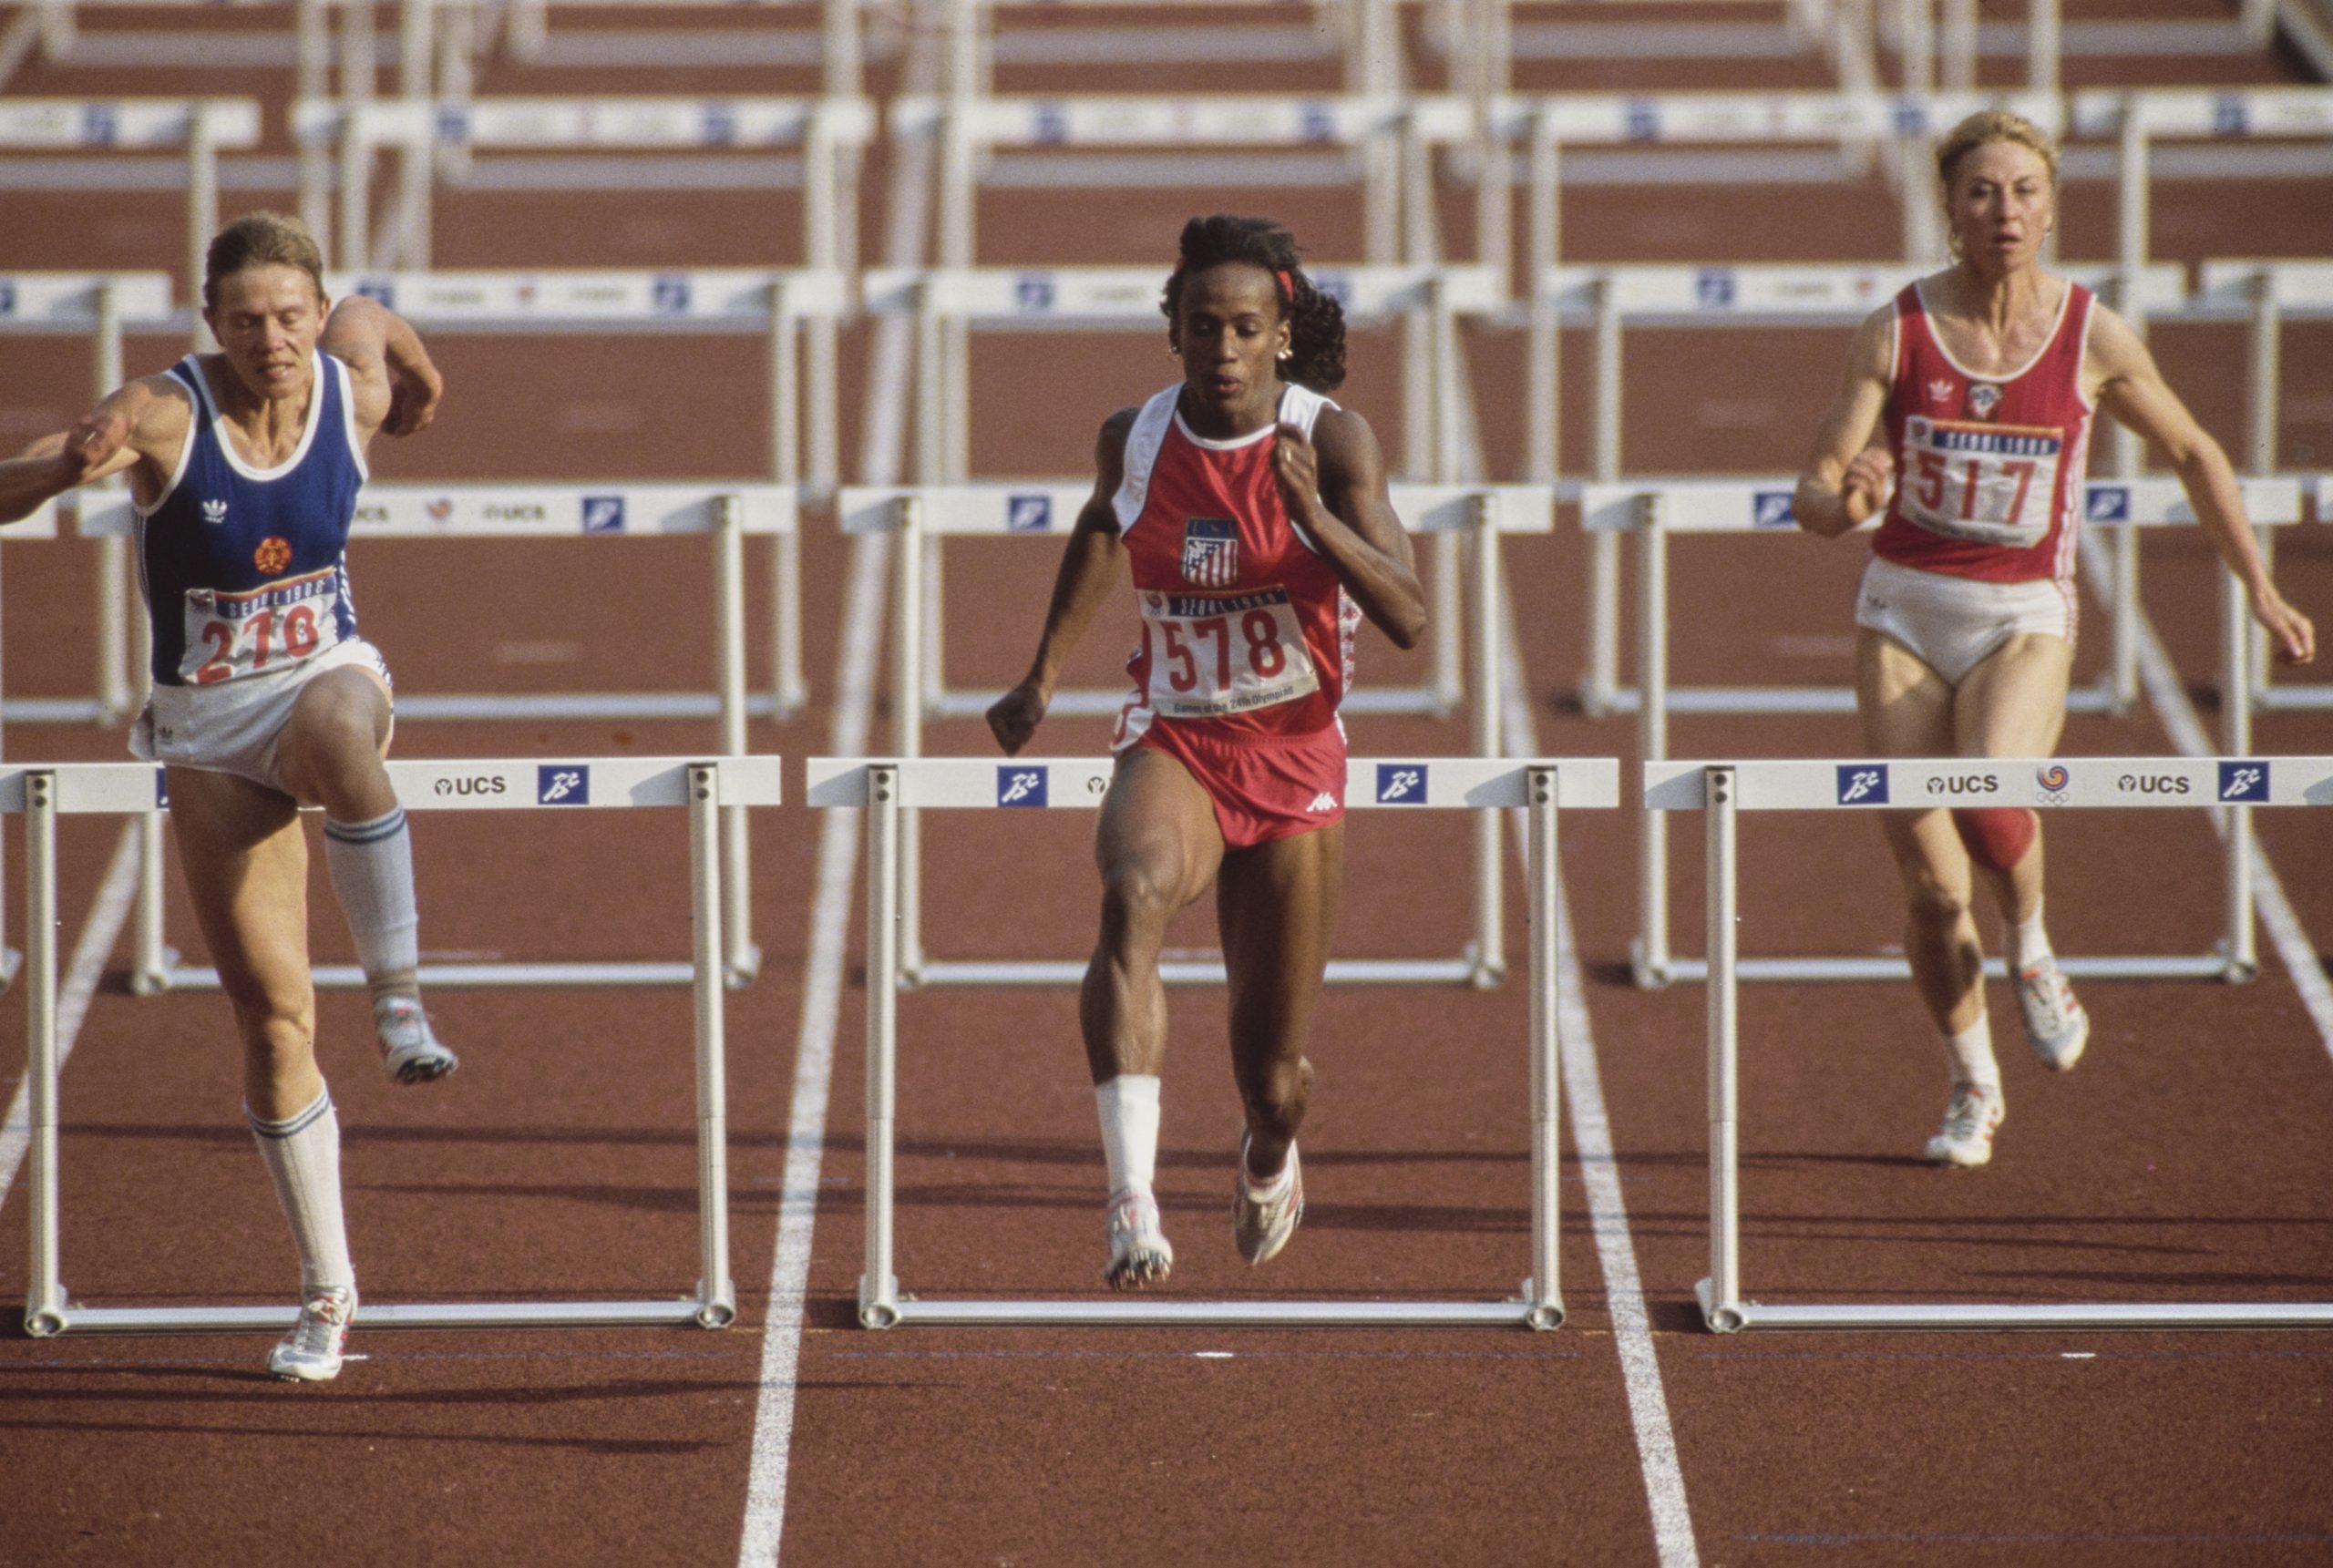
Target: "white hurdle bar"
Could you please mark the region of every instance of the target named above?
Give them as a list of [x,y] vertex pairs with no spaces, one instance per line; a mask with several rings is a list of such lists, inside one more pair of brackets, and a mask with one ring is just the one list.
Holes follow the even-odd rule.
[[2333,1327],[2333,1303],[1988,1304],[1774,1306],[1743,1299],[1741,1277],[1738,1152],[1738,813],[1765,810],[1870,810],[1935,800],[1942,789],[1957,804],[2042,808],[2188,807],[2215,802],[2229,814],[2228,842],[2248,845],[2252,807],[2333,806],[2333,756],[2264,758],[2082,758],[1661,763],[1646,768],[1644,801],[1650,811],[1705,811],[1709,856],[1708,939],[1712,966],[1707,1011],[1711,1201],[1711,1275],[1697,1286],[1705,1321],[1718,1333],[1752,1328],[2029,1329]]
[[[2274,473],[2278,464],[2281,404],[2282,323],[2286,319],[2333,320],[2333,261],[2206,261],[2199,266],[2194,313],[2237,313],[2248,322],[2246,468],[2255,473]],[[2256,626],[2250,631],[2249,670],[2253,704],[2260,710],[2333,708],[2333,682],[2276,683],[2265,632]],[[2314,516],[2319,523],[2333,521],[2333,492],[2321,477],[2316,481]],[[2273,563],[2274,533],[2259,538],[2264,559]]]
[[[332,274],[327,284],[335,295],[360,292],[433,333],[569,335],[630,333],[766,334],[768,356],[768,483],[816,497],[830,495],[840,475],[836,333],[854,307],[847,275],[839,271],[719,268],[619,271],[571,269]],[[801,641],[799,531],[788,526],[775,531],[773,541],[772,691],[749,700],[748,712],[784,720],[801,711],[807,695]],[[505,714],[465,712],[428,717],[501,717]],[[633,716],[599,710],[590,717]]]
[[[694,987],[701,1276],[693,1294],[663,1300],[406,1304],[367,1299],[362,1318],[368,1327],[725,1326],[735,1317],[735,1287],[729,1276],[723,978],[722,873],[716,841],[721,813],[780,804],[780,760],[771,757],[393,762],[387,765],[399,797],[412,810],[594,810],[609,808],[686,807],[690,817],[689,855],[694,953],[684,968]],[[150,811],[161,797],[163,772],[149,764],[15,765],[0,769],[0,811],[26,815],[27,876],[31,1246],[26,1327],[36,1337],[70,1332],[281,1331],[297,1317],[294,1306],[102,1308],[72,1302],[61,1279],[58,1227],[58,938],[57,821],[62,814],[133,815]]]
[[223,149],[245,149],[258,145],[261,127],[259,105],[251,98],[140,98],[84,99],[0,97],[0,153],[42,151],[107,151],[183,148],[188,162],[187,262],[190,278],[201,278],[207,247],[219,224],[218,153]]
[[[854,265],[855,237],[843,227],[845,166],[877,128],[873,106],[861,97],[578,97],[378,100],[302,99],[290,108],[292,137],[303,148],[337,147],[340,161],[336,241],[325,252],[344,267],[371,264],[370,191],[372,159],[381,147],[399,149],[405,173],[400,200],[399,261],[407,267],[427,267],[430,253],[429,212],[434,156],[441,149],[458,158],[481,150],[732,151],[799,146],[804,162],[804,266],[827,269]],[[311,187],[302,191],[302,211],[321,215],[324,193]]]
[[[88,333],[92,350],[92,404],[125,382],[124,338],[128,330],[176,329],[184,323],[170,302],[171,279],[165,272],[110,273],[0,272],[0,336]],[[130,632],[130,565],[126,546],[118,538],[101,542],[95,593],[96,651],[93,697],[0,700],[7,719],[13,722],[117,723],[130,716],[138,701],[126,656]],[[55,512],[49,509],[46,525],[9,524],[0,538],[55,538]],[[118,480],[108,482],[108,488],[119,493]]]
[[[970,384],[968,333],[972,330],[1134,331],[1163,334],[1167,325],[1159,309],[1165,277],[1156,267],[877,269],[863,275],[862,305],[870,315],[913,314],[916,323],[917,414],[916,477],[924,485],[965,484],[969,469]],[[1362,266],[1307,269],[1317,288],[1338,300],[1351,323],[1369,326],[1399,317],[1403,326],[1403,477],[1445,485],[1458,478],[1460,458],[1457,318],[1485,316],[1504,307],[1495,270],[1483,267]],[[1371,697],[1401,704],[1382,711],[1451,712],[1464,700],[1455,539],[1437,547],[1434,581],[1434,675],[1417,692]],[[940,538],[932,534],[924,544],[926,587],[933,618],[926,634],[927,687],[940,694]]]
[[[916,569],[925,542],[942,535],[1061,537],[1092,493],[1091,484],[1031,482],[944,487],[850,487],[841,492],[838,513],[847,533],[896,532],[893,584],[893,702],[895,745],[903,758],[921,758],[925,717],[981,715],[999,693],[948,692],[924,638],[938,609],[925,610],[926,573]],[[1501,690],[1496,608],[1502,602],[1500,536],[1551,531],[1555,497],[1545,486],[1392,486],[1393,507],[1412,530],[1472,541],[1472,743],[1481,757],[1501,754]],[[1495,985],[1505,975],[1499,819],[1487,812],[1477,815],[1475,938],[1457,958],[1331,962],[1331,983]],[[952,960],[930,958],[921,941],[920,820],[911,808],[902,823],[903,976],[908,986],[1076,984],[1084,966],[1075,960]],[[1052,711],[1067,713],[1113,713],[1126,692],[1088,688],[1057,693]],[[1416,694],[1399,691],[1349,694],[1343,706],[1353,712],[1412,712],[1398,700]],[[1196,961],[1162,966],[1172,983],[1222,983],[1220,961]]]
[[922,1300],[899,1288],[893,1246],[898,995],[902,977],[899,898],[901,826],[918,808],[1093,808],[1102,800],[1113,771],[1110,760],[811,759],[807,767],[806,798],[813,807],[867,807],[868,883],[866,1250],[858,1319],[867,1327],[946,1323],[982,1326],[1392,1327],[1522,1327],[1552,1330],[1563,1322],[1557,1268],[1560,971],[1555,948],[1557,808],[1602,808],[1619,804],[1618,764],[1609,759],[1494,760],[1425,758],[1351,761],[1348,808],[1523,808],[1527,815],[1533,1158],[1531,1273],[1515,1299],[1473,1303],[1340,1300],[1208,1302],[1133,1297],[1068,1300]]
[[[1760,484],[1732,481],[1588,487],[1583,499],[1583,525],[1598,533],[1635,532],[1639,541],[1639,756],[1650,767],[1668,759],[1668,537],[1679,533],[1740,533],[1793,528],[1791,478]],[[2247,855],[2233,836],[2225,848],[2229,888],[2226,930],[2216,951],[2194,956],[2065,957],[2061,962],[2071,975],[2117,978],[2249,979],[2257,968]],[[1666,818],[1648,811],[1639,822],[1639,935],[1632,948],[1632,974],[1640,988],[1706,978],[1706,961],[1677,957],[1670,950]],[[2083,525],[2124,529],[2194,524],[2194,514],[2176,479],[2089,481],[2084,495]],[[2240,651],[2248,612],[2240,583],[2221,570],[2222,681],[2239,696],[2224,715],[2230,753],[2249,751],[2249,708],[2240,696],[2247,675]],[[1871,958],[1791,958],[1742,959],[1740,977],[1754,980],[1868,980],[1907,976],[1905,959]],[[2255,521],[2298,521],[2301,486],[2290,478],[2239,481]],[[1776,693],[1750,692],[1742,712],[1820,711],[1812,702],[1795,710],[1751,702]],[[1837,707],[1853,712],[1850,689]],[[1991,959],[1989,971],[2003,975],[2000,960]]]
[[[1610,485],[1623,482],[1623,332],[1630,324],[1672,328],[1753,329],[1856,323],[1930,268],[1906,266],[1773,263],[1737,265],[1652,265],[1599,268],[1558,268],[1540,273],[1534,310],[1546,315],[1549,330],[1535,338],[1528,428],[1553,431],[1557,415],[1556,323],[1561,320],[1593,324],[1594,483]],[[1578,701],[1590,717],[1629,709],[1632,700],[1618,682],[1619,576],[1617,536],[1591,531],[1587,624],[1588,649]],[[2156,314],[2179,309],[2185,298],[2183,269],[2168,262],[2145,271],[2139,297]],[[2113,595],[2114,670],[2136,667],[2137,623],[2133,555],[2133,593]],[[1738,691],[1682,688],[1670,693],[1678,711],[1742,712],[1756,698]],[[2112,268],[2075,265],[2059,271],[2093,290],[2111,285],[2117,275]],[[2111,676],[2097,697],[2077,694],[2077,704],[2128,705],[2121,685]],[[1804,712],[1804,697],[1773,695],[1776,712]]]
[[[395,702],[406,719],[589,719],[718,717],[722,754],[741,760],[747,752],[744,636],[743,539],[746,534],[785,534],[797,527],[793,492],[771,487],[614,483],[604,486],[367,486],[358,497],[351,541],[372,538],[642,537],[710,532],[716,536],[713,621],[718,689],[714,693],[403,695]],[[424,982],[440,986],[669,985],[688,982],[686,966],[659,961],[577,964],[443,963],[422,966]],[[180,966],[164,940],[159,814],[148,818],[132,987],[139,994],[217,986],[215,969]],[[760,954],[751,937],[749,830],[742,809],[726,815],[727,979],[742,987],[758,973]],[[135,523],[131,507],[119,501],[83,513],[84,533],[129,532]],[[313,969],[315,984],[329,988],[362,987],[365,979],[355,966],[325,965]]]

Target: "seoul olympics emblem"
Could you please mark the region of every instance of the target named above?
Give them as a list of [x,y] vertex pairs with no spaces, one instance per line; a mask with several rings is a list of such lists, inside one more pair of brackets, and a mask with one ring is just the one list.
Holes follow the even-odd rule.
[[2070,770],[2063,765],[2054,764],[2036,769],[2036,780],[2040,792],[2040,803],[2046,804],[2062,804],[2071,780]]
[[282,537],[269,536],[262,540],[254,550],[253,562],[256,569],[264,575],[274,576],[285,570],[292,559],[292,546]]

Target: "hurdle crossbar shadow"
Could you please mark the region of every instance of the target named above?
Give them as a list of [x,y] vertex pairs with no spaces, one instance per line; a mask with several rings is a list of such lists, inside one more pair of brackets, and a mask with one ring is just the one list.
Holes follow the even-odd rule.
[[[833,331],[854,309],[847,275],[837,270],[726,269],[479,271],[334,274],[327,283],[335,295],[353,292],[374,299],[431,333],[581,335],[618,333],[759,335],[766,338],[769,405],[767,483],[817,497],[830,494],[839,477],[838,398]],[[799,535],[790,527],[774,530],[772,543],[772,690],[748,699],[749,713],[783,719],[798,712],[807,699],[802,649]],[[533,696],[426,701],[415,716],[496,720],[510,717],[627,718],[672,716],[671,696],[659,693],[642,712],[625,711],[622,698],[594,698],[589,711],[558,712]]]
[[[459,697],[399,693],[395,705],[407,718],[497,718],[718,717],[721,754],[742,759],[747,753],[744,631],[743,538],[749,534],[783,536],[797,528],[793,491],[768,486],[613,483],[602,486],[502,485],[369,486],[359,496],[351,538],[624,538],[712,532],[715,537],[714,644],[717,690],[713,693],[583,694],[535,693]],[[423,966],[424,981],[439,986],[668,985],[688,983],[687,967],[662,961],[587,963],[446,963]],[[180,965],[163,933],[161,814],[154,811],[142,825],[142,859],[132,987],[139,995],[217,986],[216,970]],[[728,942],[725,968],[730,983],[742,986],[756,976],[760,954],[751,937],[749,827],[742,810],[725,814]],[[129,504],[115,501],[84,511],[84,532],[127,532],[135,526]],[[313,970],[316,985],[331,988],[362,987],[364,977],[354,966],[324,965]]]
[[[190,277],[202,277],[206,250],[219,221],[219,152],[223,149],[247,149],[259,144],[262,113],[255,99],[234,97],[163,98],[0,98],[0,153],[66,152],[83,153],[183,149],[186,159],[187,220],[185,257]],[[103,190],[106,180],[100,174],[89,185]]]
[[[969,333],[972,331],[1127,331],[1161,334],[1164,275],[1156,268],[1093,267],[1055,269],[875,269],[861,279],[862,307],[872,315],[911,314],[915,320],[916,477],[921,484],[964,484],[968,471],[971,415]],[[1365,265],[1307,269],[1317,289],[1339,301],[1350,323],[1367,326],[1398,320],[1403,329],[1403,477],[1415,481],[1453,482],[1461,471],[1456,320],[1499,311],[1505,298],[1495,272],[1487,267]],[[1452,712],[1464,699],[1455,538],[1437,540],[1432,580],[1434,601],[1432,676],[1413,691],[1365,693],[1360,711]],[[931,618],[925,633],[926,684],[935,702],[949,702],[940,670],[940,535],[924,538],[926,591]],[[1102,702],[1107,697],[1066,694],[1074,702]]]
[[[2246,446],[2256,471],[2274,473],[2278,462],[2283,324],[2287,320],[2333,321],[2333,261],[2207,261],[2201,263],[2190,316],[2218,314],[2240,318],[2248,323]],[[2253,705],[2260,711],[2333,709],[2333,681],[2278,682],[2264,629],[2251,629],[2248,665]],[[2315,520],[2333,522],[2333,479],[2318,475],[2312,481]],[[2276,535],[2263,534],[2260,542],[2264,561],[2273,566]]]
[[1643,801],[1650,812],[1704,811],[1708,855],[1708,940],[1711,963],[1707,1019],[1711,1189],[1711,1274],[1697,1286],[1705,1321],[1719,1333],[1752,1328],[2017,1328],[2333,1327],[2333,1303],[1978,1304],[1793,1306],[1743,1299],[1739,1213],[1738,819],[1741,813],[1761,811],[1865,811],[1936,798],[1941,789],[1961,804],[2040,808],[2192,808],[2197,801],[2219,803],[2231,845],[2249,844],[2253,807],[2333,806],[2333,757],[1878,759],[1866,761],[1659,762],[1645,767]]
[[[926,574],[918,569],[922,542],[939,536],[1061,537],[1092,493],[1091,484],[1034,481],[954,487],[849,487],[841,492],[838,513],[846,532],[894,532],[892,675],[895,743],[902,757],[921,757],[925,716],[979,716],[998,693],[947,692],[923,640],[938,611],[925,610]],[[1553,527],[1554,492],[1545,486],[1392,486],[1393,507],[1412,530],[1470,542],[1472,696],[1470,737],[1476,755],[1495,756],[1502,751],[1500,660],[1496,636],[1503,534],[1549,532]],[[1493,985],[1505,974],[1499,817],[1485,811],[1475,817],[1475,935],[1464,951],[1454,958],[1336,961],[1330,966],[1331,983]],[[1070,960],[953,960],[928,956],[920,934],[920,818],[911,807],[903,820],[901,850],[902,978],[907,985],[1075,985],[1084,964]],[[1123,690],[1064,691],[1052,704],[1056,712],[1114,713],[1126,698]],[[1161,966],[1172,983],[1221,983],[1220,960],[1191,960]],[[1410,711],[1390,702],[1367,701],[1407,692],[1348,694],[1344,706],[1355,712]]]
[[[388,764],[392,784],[409,810],[583,810],[683,807],[688,811],[693,956],[681,968],[694,989],[700,1276],[692,1294],[667,1299],[406,1304],[368,1297],[362,1316],[369,1327],[585,1327],[671,1325],[724,1326],[735,1317],[735,1290],[729,1274],[724,1029],[723,875],[718,842],[721,814],[780,804],[780,759],[763,757],[406,761]],[[36,1337],[74,1332],[283,1330],[297,1317],[295,1306],[102,1308],[72,1301],[60,1276],[59,1214],[57,818],[78,814],[128,815],[149,812],[163,799],[163,770],[143,764],[10,765],[0,769],[0,809],[26,818],[28,943],[31,1259],[25,1326]]]
[[[1668,760],[1668,718],[1674,696],[1669,682],[1667,551],[1671,535],[1795,530],[1790,477],[1763,481],[1718,480],[1588,486],[1582,495],[1582,526],[1601,537],[1632,532],[1639,548],[1637,682],[1639,760],[1649,767]],[[2224,845],[2226,925],[2215,951],[2200,955],[2069,956],[2061,959],[2068,974],[2092,978],[2249,979],[2258,969],[2249,858],[2233,836]],[[1706,960],[1675,956],[1670,948],[1666,818],[1647,809],[1638,821],[1639,931],[1632,945],[1632,974],[1640,988],[1707,978]],[[2083,525],[2130,531],[2147,527],[2194,525],[2195,516],[2178,481],[2087,481],[2081,504]],[[1736,968],[1743,980],[1859,981],[1907,977],[1905,959],[1876,957],[1744,958]],[[2249,618],[2242,587],[2233,574],[2220,571],[2222,681],[2240,694],[2246,676],[2242,650]],[[2287,478],[2240,480],[2247,510],[2256,523],[2276,524],[2299,520],[2300,484]],[[2250,750],[2249,707],[2239,699],[2225,714],[2225,743],[2232,755]],[[1792,711],[1772,701],[1777,693],[1748,690],[1739,712],[1817,711],[1814,702]],[[1729,688],[1703,688],[1702,712],[1724,711],[1715,702]],[[1853,712],[1853,692],[1842,690],[1836,711]],[[1824,689],[1799,688],[1782,692],[1829,696]],[[1999,958],[1988,960],[1991,973],[2006,975]]]
[[1618,764],[1609,759],[1425,759],[1350,761],[1347,804],[1353,808],[1523,808],[1527,818],[1532,1155],[1530,1273],[1516,1298],[1501,1301],[1181,1301],[1135,1296],[1083,1300],[924,1300],[900,1289],[894,1259],[898,1007],[902,956],[899,897],[902,827],[912,810],[949,808],[1094,808],[1104,796],[1113,768],[1108,759],[1019,759],[1004,764],[966,759],[811,759],[807,767],[806,799],[813,807],[856,807],[867,810],[868,917],[866,1086],[868,1198],[858,1320],[867,1327],[942,1323],[973,1326],[1499,1327],[1559,1327],[1563,1320],[1557,1266],[1561,972],[1556,944],[1557,808],[1603,808],[1619,804]]
[[[1859,322],[1930,269],[1905,266],[1760,263],[1742,265],[1664,265],[1553,269],[1540,273],[1534,310],[1546,315],[1549,330],[1534,337],[1528,428],[1552,430],[1557,415],[1556,323],[1592,324],[1593,483],[1623,483],[1623,334],[1629,325],[1694,329],[1767,329]],[[1590,717],[1632,710],[1637,697],[1619,682],[1620,578],[1618,535],[1606,529],[1591,531],[1587,612],[1587,651],[1578,698]],[[2115,594],[2109,672],[2095,690],[2070,693],[2070,705],[2080,711],[2122,710],[2133,699],[2138,641],[2136,556],[2133,548],[2117,555],[2117,578],[2130,591]],[[1678,712],[1845,712],[1852,708],[1851,692],[1680,687],[1670,692],[1670,705]],[[2111,267],[2071,265],[2057,270],[2087,288],[2114,288],[2160,316],[2180,309],[2186,298],[2183,269],[2166,262],[2145,270],[2130,288],[2119,288],[2119,273]]]
[[[128,330],[183,330],[189,318],[173,308],[168,272],[139,272],[87,273],[46,272],[0,273],[0,336],[87,334],[92,351],[92,402],[124,383],[124,338]],[[95,586],[94,690],[91,695],[0,698],[0,709],[10,723],[118,723],[128,716],[135,702],[126,654],[129,636],[130,567],[125,541],[109,538],[99,544]],[[55,513],[50,511],[47,524],[11,523],[1,537],[8,540],[55,537]]]

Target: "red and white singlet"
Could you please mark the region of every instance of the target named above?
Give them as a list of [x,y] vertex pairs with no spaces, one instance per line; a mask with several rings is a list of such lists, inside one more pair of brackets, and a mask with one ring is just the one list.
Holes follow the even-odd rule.
[[1876,556],[1917,569],[1989,581],[2071,580],[2093,408],[2081,394],[2081,374],[2093,299],[2091,292],[2069,282],[2050,337],[2026,364],[2006,377],[1977,377],[1953,359],[1933,329],[1917,282],[1896,295],[1891,387],[1884,420],[1898,473],[1894,497],[1872,544]]
[[[1353,639],[1362,617],[1335,572],[1290,517],[1274,470],[1276,426],[1231,441],[1211,441],[1191,433],[1177,414],[1180,384],[1156,394],[1142,408],[1126,438],[1124,479],[1113,500],[1142,620],[1141,640],[1126,662],[1135,686],[1119,715],[1112,750],[1135,744],[1159,718],[1230,741],[1310,734],[1331,726],[1351,675]],[[1277,419],[1310,433],[1327,398],[1292,384],[1283,394]]]

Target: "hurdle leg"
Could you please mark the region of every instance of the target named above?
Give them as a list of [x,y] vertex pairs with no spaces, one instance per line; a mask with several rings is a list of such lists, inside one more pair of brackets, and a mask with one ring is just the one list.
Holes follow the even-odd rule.
[[1708,846],[1707,1017],[1711,1215],[1710,1278],[1701,1283],[1705,1320],[1714,1331],[1728,1332],[1742,1327],[1739,1275],[1738,1109],[1737,866],[1737,775],[1730,766],[1707,770],[1705,807]]
[[[1639,497],[1639,524],[1635,532],[1639,546],[1639,573],[1638,724],[1639,761],[1647,764],[1667,758],[1668,679],[1666,630],[1667,582],[1666,540],[1657,496]],[[1639,934],[1632,955],[1632,979],[1640,989],[1665,986],[1672,977],[1667,876],[1667,815],[1646,807],[1638,791]]]
[[894,1327],[899,1319],[898,1283],[893,1272],[894,1135],[897,1013],[900,958],[899,864],[901,775],[896,767],[879,764],[868,768],[868,912],[866,1002],[866,1200],[864,1267],[859,1287],[859,1319],[864,1327]]
[[164,897],[165,813],[156,810],[142,814],[138,820],[139,880],[135,912],[135,954],[130,983],[134,995],[158,995],[170,989],[177,955],[165,945]]
[[1553,768],[1533,768],[1528,774],[1527,876],[1528,879],[1533,1197],[1532,1204],[1532,1275],[1526,1283],[1526,1321],[1533,1329],[1554,1329],[1563,1324],[1558,1255],[1560,1154],[1559,966],[1557,943],[1557,771]]
[[[131,692],[123,661],[129,612],[127,583],[129,568],[126,538],[109,534],[97,541],[97,691],[99,723],[112,723],[128,716]],[[123,329],[117,285],[110,279],[100,282],[97,291],[98,324],[95,336],[93,370],[96,394],[101,396],[123,383]]]
[[[1499,671],[1502,594],[1495,504],[1488,496],[1477,496],[1474,501],[1473,548],[1475,619],[1473,625],[1475,686],[1472,725],[1476,756],[1503,756]],[[1502,830],[1497,812],[1475,812],[1475,940],[1472,979],[1477,988],[1496,985],[1505,975]]]
[[[771,284],[768,355],[771,415],[770,439],[772,477],[777,485],[799,494],[801,483],[799,364],[796,348],[797,320],[786,304],[786,286],[781,280]],[[798,526],[777,533],[772,539],[772,718],[782,721],[797,713],[807,700],[801,648],[801,572]]]
[[[717,597],[715,626],[722,747],[725,755],[742,757],[747,751],[744,625],[743,500],[729,495],[714,502]],[[761,955],[751,936],[750,853],[746,809],[731,805],[722,812],[726,870],[721,881],[728,942],[722,969],[728,984],[743,986],[757,975]]]
[[[1588,666],[1581,693],[1582,710],[1591,717],[1610,713],[1619,682],[1619,539],[1610,532],[1598,531],[1590,538]],[[1608,277],[1597,283],[1595,331],[1595,404],[1597,414],[1594,472],[1598,483],[1618,481],[1621,457],[1620,429],[1621,405],[1620,321],[1614,282]]]
[[28,1022],[28,1091],[30,1121],[30,1251],[26,1328],[36,1338],[60,1334],[66,1327],[66,1292],[60,1282],[57,1175],[58,1113],[58,1069],[56,1008],[57,995],[56,781],[51,773],[30,774],[26,779],[27,958],[26,979]]
[[[725,1327],[735,1318],[735,1290],[730,1275],[725,1140],[725,1102],[722,837],[722,809],[717,807],[720,770],[716,764],[698,764],[688,770],[692,905],[694,922],[694,1045],[697,1084],[701,1276],[698,1284],[698,1324],[707,1327]],[[742,818],[743,807],[729,807],[728,812]]]
[[[2225,807],[2224,867],[2226,931],[2223,945],[2223,979],[2238,982],[2251,980],[2258,972],[2253,861],[2256,850],[2249,805],[2231,804]],[[2248,678],[2251,623],[2244,589],[2234,572],[2220,570],[2222,588],[2222,755],[2246,757],[2252,747],[2252,699]]]
[[[899,502],[894,587],[893,726],[895,750],[903,760],[921,755],[923,590],[921,502],[913,497]],[[920,942],[920,823],[913,809],[901,809],[895,859],[899,910],[899,974],[904,984],[919,984],[923,955]]]

